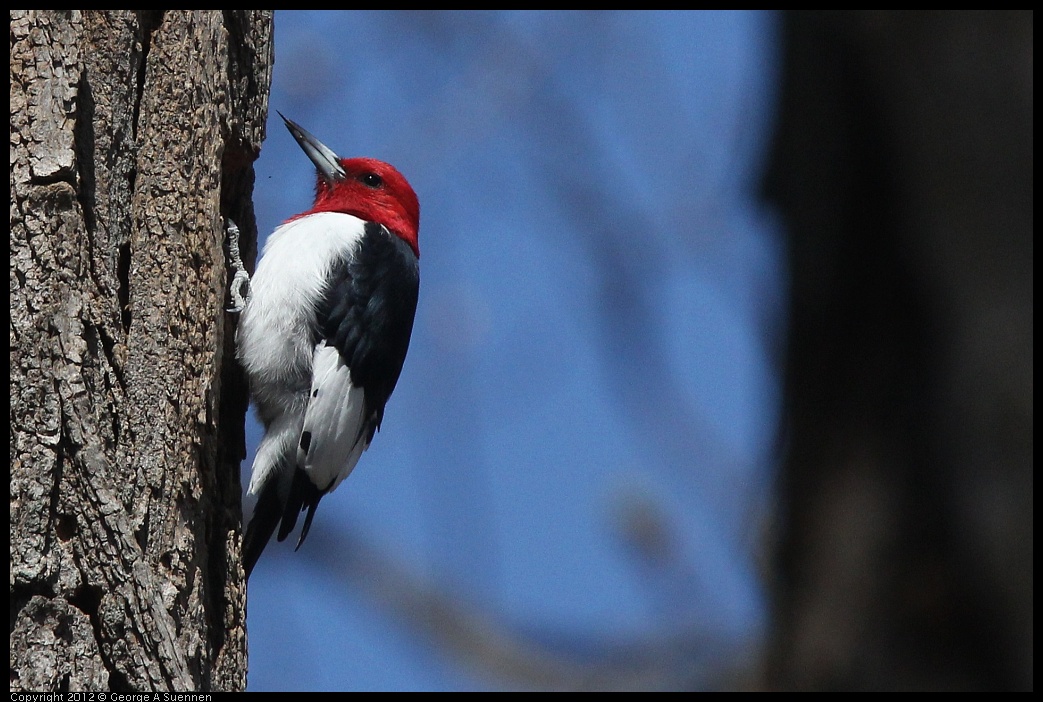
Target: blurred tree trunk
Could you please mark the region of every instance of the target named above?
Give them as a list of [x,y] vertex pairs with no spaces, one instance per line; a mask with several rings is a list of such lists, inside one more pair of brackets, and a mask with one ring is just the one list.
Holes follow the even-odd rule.
[[252,206],[253,164],[263,139],[272,59],[272,16],[265,11],[11,11],[11,690],[241,690],[245,684],[245,582],[240,563],[241,520],[239,475],[247,388],[232,360],[233,322],[225,312],[227,277],[223,246],[225,216],[238,221],[248,242],[255,241]]
[[1032,689],[1032,536],[1033,22],[1032,12],[933,13],[852,12],[784,15],[785,73],[781,119],[767,190],[791,226],[792,307],[788,365],[789,453],[783,477],[784,511],[774,648],[766,686],[776,689]]

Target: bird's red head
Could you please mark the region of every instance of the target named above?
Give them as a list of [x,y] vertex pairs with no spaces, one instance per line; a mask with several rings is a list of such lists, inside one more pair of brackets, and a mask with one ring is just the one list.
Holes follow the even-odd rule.
[[416,194],[404,176],[390,164],[372,158],[352,158],[338,160],[345,174],[343,178],[328,180],[322,175],[317,178],[315,202],[310,212],[341,212],[354,215],[364,220],[378,222],[408,243],[418,256],[419,203]]
[[283,117],[290,131],[317,168],[318,173],[315,199],[312,208],[301,216],[318,212],[341,212],[381,224],[408,244],[418,257],[419,203],[416,194],[404,176],[390,164],[371,158],[356,158],[342,159],[297,124]]

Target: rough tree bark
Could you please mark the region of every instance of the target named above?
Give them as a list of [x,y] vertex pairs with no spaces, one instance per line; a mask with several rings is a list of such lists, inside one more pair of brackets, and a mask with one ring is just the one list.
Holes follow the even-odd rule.
[[1032,589],[1033,37],[1032,12],[804,12],[784,15],[785,71],[781,117],[768,190],[791,224],[792,307],[787,379],[790,422],[783,495],[786,511],[776,592],[776,633],[766,688],[779,689],[1032,689]]
[[272,15],[268,11],[11,11],[11,635],[11,689],[37,691],[242,689],[245,684],[245,583],[239,555],[241,532],[239,465],[244,449],[245,385],[231,359],[233,320],[225,314],[227,275],[223,249],[224,217],[233,217],[253,242],[252,165],[263,139],[272,60]]

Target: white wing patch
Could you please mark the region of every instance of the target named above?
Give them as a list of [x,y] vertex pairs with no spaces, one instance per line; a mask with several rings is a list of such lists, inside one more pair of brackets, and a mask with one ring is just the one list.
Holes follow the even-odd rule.
[[298,466],[306,471],[312,482],[321,490],[332,491],[349,475],[368,446],[367,438],[368,432],[363,430],[366,418],[363,388],[352,386],[350,370],[336,348],[321,344],[314,349],[311,392],[297,449]]

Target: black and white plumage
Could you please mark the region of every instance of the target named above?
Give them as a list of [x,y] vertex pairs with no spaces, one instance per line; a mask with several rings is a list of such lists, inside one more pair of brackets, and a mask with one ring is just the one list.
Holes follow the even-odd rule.
[[417,240],[419,205],[410,185],[391,165],[371,159],[341,159],[289,119],[287,125],[319,171],[315,203],[310,211],[289,220],[270,235],[254,275],[238,329],[238,356],[249,378],[252,398],[266,431],[255,456],[249,491],[259,497],[244,537],[244,561],[248,576],[273,533],[282,541],[294,528],[301,511],[307,510],[297,547],[305,540],[319,500],[338,486],[354,468],[382,423],[385,405],[398,380],[408,348],[418,296],[419,272]]

